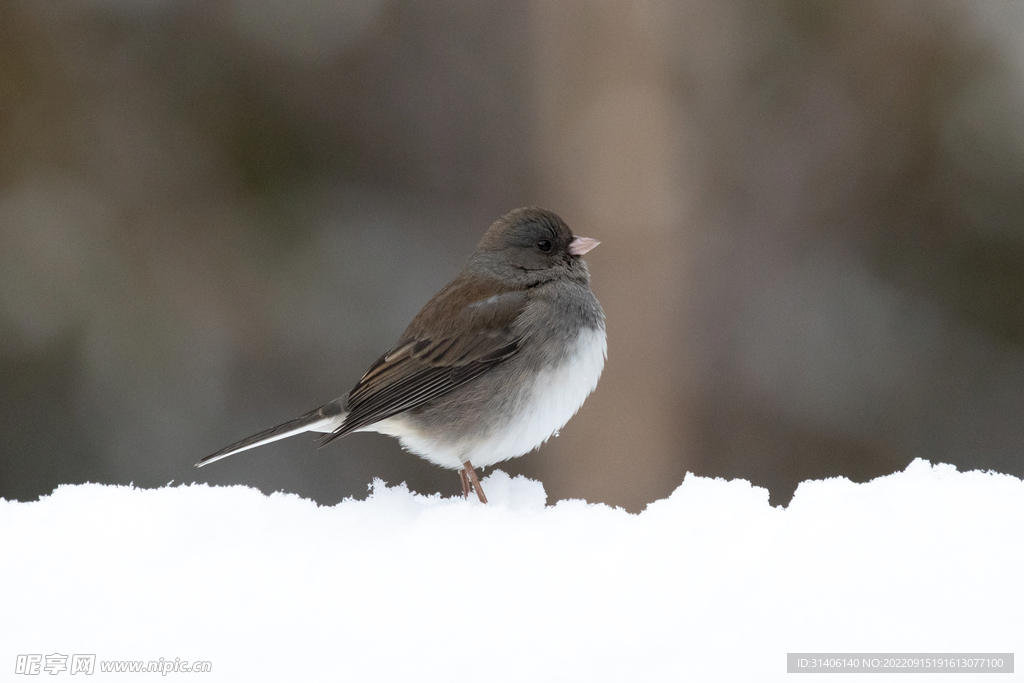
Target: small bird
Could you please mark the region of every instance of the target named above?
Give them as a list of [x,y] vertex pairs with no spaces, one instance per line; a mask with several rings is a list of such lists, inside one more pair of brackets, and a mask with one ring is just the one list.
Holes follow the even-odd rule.
[[460,471],[464,497],[473,489],[482,503],[487,502],[473,464],[486,467],[535,450],[563,427],[595,389],[607,355],[604,312],[590,288],[590,275],[581,257],[600,243],[595,239],[575,236],[559,215],[536,207],[518,208],[499,219],[489,228],[460,274],[433,297],[415,317],[395,345],[369,368],[350,393],[306,414],[232,444],[200,460],[197,467],[264,444],[309,431],[325,433],[321,446],[354,431],[372,431],[396,437],[404,448],[440,466]]

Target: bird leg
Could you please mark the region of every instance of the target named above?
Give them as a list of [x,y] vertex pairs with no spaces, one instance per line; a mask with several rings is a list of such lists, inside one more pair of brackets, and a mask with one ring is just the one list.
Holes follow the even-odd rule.
[[463,481],[464,496],[468,498],[469,487],[471,483],[475,490],[481,503],[486,504],[488,501],[483,491],[475,469],[469,461],[466,461],[460,473]]

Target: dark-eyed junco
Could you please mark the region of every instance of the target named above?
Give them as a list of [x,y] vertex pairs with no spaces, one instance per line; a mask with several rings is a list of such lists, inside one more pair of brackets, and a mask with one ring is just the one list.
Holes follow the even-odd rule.
[[564,221],[552,212],[537,208],[520,208],[502,217],[489,228],[461,273],[426,304],[390,351],[376,361],[348,394],[309,413],[235,443],[199,461],[197,467],[254,447],[308,431],[326,433],[324,444],[353,431],[373,431],[397,437],[404,448],[440,466],[460,471],[464,496],[473,488],[482,502],[487,502],[472,463],[484,467],[524,454],[538,447],[567,423],[595,388],[606,358],[606,339],[603,310],[590,288],[588,270],[581,256],[599,244],[595,239],[574,236]]

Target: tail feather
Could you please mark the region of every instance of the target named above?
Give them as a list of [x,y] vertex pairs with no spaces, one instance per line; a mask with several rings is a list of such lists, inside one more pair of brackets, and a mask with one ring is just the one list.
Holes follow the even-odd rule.
[[240,452],[295,435],[310,431],[322,431],[331,432],[344,421],[344,412],[338,403],[334,402],[289,421],[245,438],[201,459],[195,466],[201,467]]

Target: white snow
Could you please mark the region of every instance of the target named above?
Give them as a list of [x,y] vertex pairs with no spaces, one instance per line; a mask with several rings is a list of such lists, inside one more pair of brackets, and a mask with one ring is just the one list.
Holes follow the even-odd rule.
[[[13,680],[58,680],[71,674],[14,675],[17,654],[95,654],[98,660],[207,660],[213,667],[198,680],[589,681],[770,681],[786,679],[786,652],[1021,652],[1024,641],[1024,482],[1008,475],[957,470],[916,460],[904,471],[860,485],[844,479],[803,482],[787,509],[768,505],[768,492],[747,483],[689,476],[668,499],[655,502],[639,515],[571,499],[549,506],[541,483],[496,472],[482,482],[492,504],[418,495],[377,482],[369,499],[322,507],[293,495],[261,493],[246,487],[175,486],[152,490],[96,485],[63,486],[36,503],[0,502],[0,670]],[[951,681],[1020,679],[1020,675],[957,674]],[[125,674],[102,674],[98,668],[87,680],[129,680]]]

